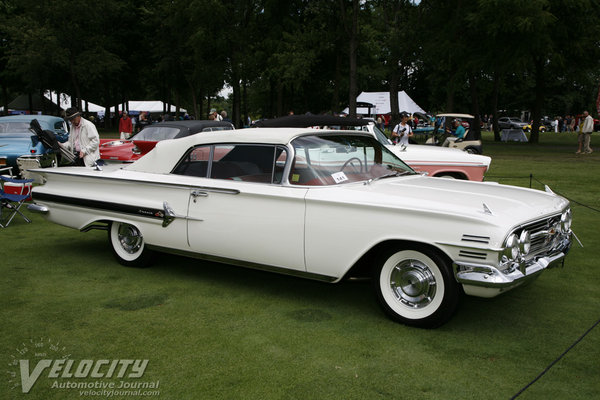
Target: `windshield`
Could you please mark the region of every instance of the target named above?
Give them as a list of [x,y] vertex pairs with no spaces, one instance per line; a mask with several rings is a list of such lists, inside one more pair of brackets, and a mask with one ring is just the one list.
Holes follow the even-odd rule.
[[154,141],[159,141],[168,139],[172,139],[180,132],[180,128],[169,127],[149,126],[140,131],[135,137],[135,140]]
[[291,141],[295,151],[295,155],[289,177],[289,182],[294,185],[334,185],[353,182],[372,180],[402,175],[415,174],[413,170],[372,137],[353,135],[335,135],[322,134],[318,135],[304,136]]

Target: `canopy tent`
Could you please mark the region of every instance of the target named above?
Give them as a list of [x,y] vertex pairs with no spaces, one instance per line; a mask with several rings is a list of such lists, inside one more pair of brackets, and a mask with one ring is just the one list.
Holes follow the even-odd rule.
[[[129,111],[132,114],[139,114],[140,112],[159,113],[167,112],[176,112],[177,108],[173,105],[165,109],[165,103],[161,101],[151,101],[130,101],[126,102],[125,109]],[[110,112],[113,113],[116,111],[114,106],[110,108]],[[184,113],[188,111],[180,107],[179,111]],[[118,109],[122,110],[124,104],[120,104]]]
[[[94,103],[82,100],[82,111],[86,112],[97,113],[104,113],[105,108]],[[65,110],[71,106],[71,96],[61,93],[59,96],[59,104],[60,109]],[[51,101],[52,103],[56,105],[57,93],[53,91],[45,91],[44,95],[46,99]],[[73,106],[77,106],[75,103]]]
[[[390,97],[390,92],[362,92],[357,98],[357,103],[369,103],[375,106],[373,108],[357,107],[357,114],[364,115],[370,115],[369,110],[374,114],[391,114]],[[399,112],[408,112],[412,114],[416,112],[425,113],[425,111],[411,99],[405,91],[399,91],[398,94]],[[347,108],[342,112],[349,113],[349,108]]]

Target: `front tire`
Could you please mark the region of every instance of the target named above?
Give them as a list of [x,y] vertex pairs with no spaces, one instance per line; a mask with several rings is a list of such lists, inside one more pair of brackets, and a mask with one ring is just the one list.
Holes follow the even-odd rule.
[[423,247],[416,246],[408,249],[388,249],[380,255],[378,264],[374,271],[373,282],[376,294],[380,304],[385,313],[394,320],[407,325],[425,328],[435,328],[447,322],[452,316],[457,308],[460,292],[459,286],[454,279],[451,267],[445,259],[433,251]]
[[113,253],[120,264],[130,267],[144,268],[151,265],[153,258],[153,252],[147,248],[146,244],[142,235],[136,226],[125,223],[113,222],[112,223],[108,232],[110,242],[112,247]]

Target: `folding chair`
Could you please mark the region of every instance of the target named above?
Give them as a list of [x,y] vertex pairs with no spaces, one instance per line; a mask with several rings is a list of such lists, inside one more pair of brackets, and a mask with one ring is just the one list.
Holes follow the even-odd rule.
[[[15,179],[0,175],[0,183],[2,183],[0,191],[0,227],[4,228],[8,226],[17,213],[27,222],[29,223],[32,221],[20,211],[20,208],[26,200],[30,198],[31,194],[30,192],[31,188],[30,184],[34,179]],[[15,193],[7,193],[7,188],[9,184],[11,188],[15,188]],[[3,218],[3,213],[6,208],[7,212],[7,216]]]

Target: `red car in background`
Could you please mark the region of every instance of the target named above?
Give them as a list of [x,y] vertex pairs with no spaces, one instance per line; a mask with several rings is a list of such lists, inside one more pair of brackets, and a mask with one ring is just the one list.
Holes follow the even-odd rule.
[[223,121],[201,120],[187,120],[183,121],[167,121],[154,124],[147,126],[129,140],[100,139],[100,158],[108,162],[132,162],[138,159],[154,148],[158,141],[169,139],[175,139],[192,135],[202,132],[206,132],[224,130],[233,130],[234,126],[229,122]]

